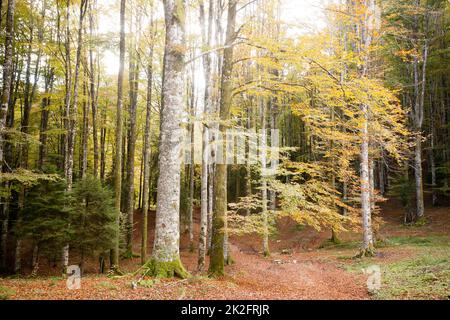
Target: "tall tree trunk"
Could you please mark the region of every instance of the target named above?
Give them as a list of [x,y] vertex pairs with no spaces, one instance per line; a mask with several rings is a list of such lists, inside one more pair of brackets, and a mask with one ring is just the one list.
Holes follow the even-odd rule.
[[[147,69],[147,79],[148,77],[147,87],[146,117],[144,139],[144,150],[143,161],[144,165],[143,184],[143,213],[142,230],[141,253],[141,264],[145,263],[147,255],[148,224],[149,196],[150,161],[151,153],[150,139],[151,125],[152,90],[153,80],[153,53],[154,39],[151,39],[151,43],[148,66]],[[152,33],[153,31],[153,11],[152,13]]]
[[[212,237],[209,272],[212,275],[219,276],[224,274],[224,231],[227,209],[227,167],[225,159],[227,159],[227,151],[226,144],[223,143],[218,147],[223,149],[222,155],[224,160],[221,164],[217,163],[214,178],[214,189],[215,193],[214,200],[214,212],[212,230]],[[229,119],[232,97],[232,85],[233,55],[233,46],[236,36],[235,32],[237,0],[229,0],[228,5],[228,12],[226,38],[223,60],[221,83],[220,108],[220,119],[222,122],[219,126],[219,132],[225,138],[228,126],[225,122]]]
[[106,126],[107,116],[108,101],[106,101],[106,103],[101,112],[101,120],[100,141],[100,178],[103,182],[105,180],[106,168],[106,146],[107,130]]
[[436,173],[435,149],[436,130],[435,127],[435,108],[430,94],[430,132],[431,130],[430,139],[430,148],[429,152],[430,162],[431,180],[432,196],[432,205],[435,206],[437,205],[437,193],[435,189],[437,188]]
[[[428,41],[426,38],[423,51],[422,79],[419,80],[420,75],[419,68],[419,58],[415,55],[413,62],[414,90],[415,101],[414,104],[414,111],[413,113],[416,138],[414,154],[414,165],[416,192],[416,215],[415,219],[421,219],[424,215],[423,177],[422,168],[422,128],[424,113],[424,99],[426,83],[426,72],[428,56]],[[414,18],[414,28],[416,33],[415,37],[418,37],[418,17],[417,14]],[[415,5],[418,10],[420,6],[420,0],[415,0]],[[416,46],[420,40],[415,39]],[[425,37],[427,36],[425,30]]]
[[[8,0],[7,12],[6,15],[5,38],[5,52],[3,64],[3,84],[0,109],[0,173],[3,173],[4,157],[4,133],[6,126],[6,120],[10,98],[13,75],[13,68],[12,64],[13,52],[14,26],[15,4],[15,0]],[[1,240],[2,247],[1,250],[1,262],[0,267],[6,268],[7,250],[6,242],[8,233],[8,223],[9,219],[8,210],[8,206],[5,202],[1,207],[3,222],[2,221]]]
[[[80,175],[81,179],[86,177],[88,162],[87,156],[88,154],[88,141],[89,123],[88,119],[89,115],[89,110],[88,99],[84,98],[82,104],[83,108],[82,110],[83,120],[82,124],[81,151],[81,170]],[[87,94],[87,84],[85,80],[83,83],[83,94],[85,98]]]
[[181,155],[183,139],[183,122],[186,115],[183,98],[184,79],[185,37],[185,0],[164,0],[164,5],[166,29],[166,35],[162,92],[162,103],[160,129],[159,169],[155,237],[152,259],[149,261],[153,275],[167,277],[176,275],[183,278],[189,276],[180,260],[179,250],[180,228],[179,210],[180,206],[180,191]]
[[71,107],[69,111],[69,126],[67,151],[66,164],[66,174],[67,186],[68,190],[72,190],[73,178],[74,156],[75,142],[77,127],[78,100],[79,98],[79,80],[81,64],[81,57],[83,41],[83,24],[87,6],[88,0],[81,0],[80,6],[80,10],[78,30],[77,47],[75,67],[74,82],[73,102],[71,103]]
[[[89,34],[91,42],[89,49],[89,63],[90,69],[89,73],[90,89],[90,98],[92,113],[92,126],[93,144],[94,158],[93,171],[94,177],[98,177],[99,165],[99,152],[97,127],[98,102],[95,84],[95,73],[94,60],[93,53],[94,49],[92,44],[94,40],[93,32],[94,28],[94,20],[93,7],[92,2],[89,7]],[[98,69],[97,72],[101,72]]]
[[[77,123],[76,120],[78,111],[78,94],[79,78],[81,62],[81,58],[83,38],[83,23],[88,0],[81,0],[80,7],[80,12],[78,30],[77,48],[74,79],[74,88],[73,103],[69,104],[68,117],[68,128],[66,150],[65,173],[68,192],[72,189],[73,179],[74,153]],[[63,273],[65,274],[68,266],[69,258],[69,246],[67,243],[63,249],[62,257],[63,265]],[[69,36],[69,26],[67,26],[68,30],[67,38]],[[70,46],[69,48],[68,56],[70,56]],[[65,41],[70,42],[70,38]],[[70,70],[66,70],[66,72],[70,72]],[[70,97],[70,87],[69,89],[68,87]],[[70,102],[70,98],[66,101]],[[69,14],[66,15],[69,19]],[[68,12],[70,11],[68,7]]]
[[[208,223],[208,185],[210,182],[208,181],[209,157],[210,153],[209,144],[209,122],[207,122],[203,125],[202,140],[202,162],[201,185],[201,209],[198,260],[197,268],[199,271],[203,271],[205,264],[205,260],[207,249]],[[204,101],[204,109],[203,113],[204,121],[208,121],[212,111],[212,82],[213,80],[211,76],[211,57],[210,53],[206,53],[203,57],[204,78],[205,82]],[[214,8],[214,1],[210,0],[209,3],[208,20],[208,24],[206,25],[204,1],[200,1],[200,23],[202,30],[202,40],[203,46],[207,51],[210,48],[212,35],[212,24]]]
[[[64,142],[62,153],[64,157],[64,162],[63,164],[66,180],[68,175],[67,170],[67,158],[68,152],[70,124],[70,109],[71,101],[72,79],[71,54],[71,46],[70,17],[70,12],[71,0],[66,0],[66,24],[65,45],[64,43],[65,49],[64,63],[65,67],[65,92],[64,119],[64,126],[65,132],[62,138]],[[63,264],[65,265],[65,260],[63,260]]]
[[260,144],[261,178],[261,189],[262,211],[263,237],[263,255],[266,257],[270,256],[269,243],[268,210],[268,201],[267,180],[268,176],[267,171],[267,144],[266,121],[266,110],[264,98],[260,98],[261,100],[260,104],[261,120],[261,139]]
[[[189,190],[188,209],[187,216],[188,214],[187,229],[189,237],[189,249],[192,253],[194,249],[193,236],[193,213],[194,191],[195,183],[194,185],[195,173],[195,159],[194,138],[195,122],[192,120],[189,121],[190,147],[190,154],[189,175]],[[195,64],[193,61],[192,65],[190,99],[190,118],[194,119],[195,115]]]
[[[370,155],[369,151],[370,147],[369,126],[369,106],[366,104],[362,104],[361,107],[362,126],[360,134],[362,139],[360,150],[360,176],[361,208],[363,232],[363,244],[361,252],[361,256],[372,255],[374,250],[373,235],[371,221],[371,196],[370,173]],[[360,77],[363,78],[367,77],[369,73],[369,52],[372,41],[372,37],[371,30],[369,30],[370,19],[373,19],[372,15],[375,4],[374,0],[365,0],[365,11],[363,19],[363,25],[360,26],[362,36],[358,54],[362,55],[362,62],[359,67],[360,71]]]
[[134,42],[137,39],[133,39],[130,48],[130,76],[129,74],[130,91],[129,95],[130,99],[129,120],[129,129],[128,142],[126,182],[127,192],[127,197],[126,210],[127,214],[126,231],[126,256],[131,258],[132,254],[133,227],[134,223],[133,219],[135,203],[135,188],[134,184],[135,172],[135,159],[136,133],[137,101],[137,96],[139,87],[139,59]]
[[[245,193],[246,197],[251,197],[252,195],[252,180],[251,165],[252,161],[251,157],[252,157],[251,153],[252,147],[251,145],[252,141],[249,136],[245,139],[246,143],[246,154],[245,177]],[[249,134],[252,130],[251,125],[251,108],[249,105],[246,109],[246,125],[248,132]],[[248,207],[246,210],[246,216],[250,215],[251,211]]]
[[364,104],[362,107],[362,112],[364,119],[363,127],[361,131],[362,139],[360,158],[361,198],[361,207],[363,223],[363,240],[362,255],[371,255],[373,250],[373,242],[371,220],[371,192],[369,172],[369,142],[368,119],[368,106]]
[[[31,61],[33,51],[34,33],[34,18],[32,13],[30,16],[30,25],[29,29],[30,35],[28,47],[25,77],[24,99],[23,114],[21,121],[21,131],[26,138],[29,133],[29,123],[32,104],[31,83]],[[27,137],[26,140],[22,142],[20,149],[19,158],[20,167],[24,169],[28,169],[28,149],[29,147]],[[22,185],[19,192],[18,203],[19,210],[17,214],[16,223],[16,228],[20,227],[22,220],[22,211],[24,206],[26,187]],[[14,270],[16,274],[21,270],[21,255],[22,241],[21,237],[16,239],[15,260]],[[32,10],[34,5],[33,1],[31,1],[30,6]],[[38,63],[36,63],[36,69],[38,69]]]
[[[271,175],[275,178],[279,162],[279,152],[278,148],[279,144],[278,119],[278,102],[277,98],[272,99],[271,113],[270,111],[271,116],[270,120],[271,138],[271,164],[270,162],[271,170]],[[269,197],[270,209],[273,213],[276,209],[276,192],[272,190],[269,191]],[[275,75],[278,76],[278,73]]]
[[[21,121],[21,132],[26,136],[29,132],[29,121],[31,110],[32,105],[31,88],[31,60],[33,52],[34,32],[34,22],[33,13],[30,16],[30,29],[29,27],[30,36],[29,40],[28,47],[25,77],[24,99],[24,103],[23,114]],[[21,167],[26,168],[28,167],[28,144],[27,140],[22,143],[21,147],[20,156],[20,163]],[[30,4],[32,10],[33,8],[33,1]],[[35,68],[38,68],[37,64]],[[24,192],[23,190],[20,192]]]
[[119,265],[119,258],[120,250],[119,246],[120,242],[120,233],[119,229],[120,225],[121,205],[122,163],[122,141],[123,121],[122,117],[123,107],[123,88],[124,74],[125,52],[125,22],[126,0],[121,0],[120,13],[120,23],[121,27],[120,32],[120,62],[118,78],[117,104],[116,115],[115,151],[114,170],[115,207],[117,212],[116,217],[116,236],[114,248],[111,252],[111,256],[112,260],[110,264],[113,271],[118,271]]

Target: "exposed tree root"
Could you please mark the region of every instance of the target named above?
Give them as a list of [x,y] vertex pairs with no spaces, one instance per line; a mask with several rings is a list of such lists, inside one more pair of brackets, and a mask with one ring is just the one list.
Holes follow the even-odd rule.
[[333,228],[332,230],[332,235],[330,239],[330,242],[337,245],[337,244],[341,244],[341,240],[340,240],[338,235],[336,231]]
[[375,256],[375,250],[373,246],[369,246],[368,248],[361,248],[359,252],[355,257],[356,258],[372,257]]

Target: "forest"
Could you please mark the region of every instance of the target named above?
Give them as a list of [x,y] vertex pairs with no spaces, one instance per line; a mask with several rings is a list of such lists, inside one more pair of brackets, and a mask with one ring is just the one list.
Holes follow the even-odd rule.
[[0,300],[62,299],[169,299],[449,299],[450,291],[450,3],[444,0],[0,0]]

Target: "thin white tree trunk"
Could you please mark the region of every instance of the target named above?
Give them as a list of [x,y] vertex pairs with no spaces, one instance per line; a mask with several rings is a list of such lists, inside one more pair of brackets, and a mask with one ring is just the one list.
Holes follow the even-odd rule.
[[[78,110],[78,93],[79,77],[81,62],[81,57],[83,37],[83,23],[88,0],[82,0],[80,4],[80,13],[78,29],[77,49],[76,58],[74,82],[74,95],[72,107],[69,106],[68,133],[66,153],[65,169],[67,185],[67,190],[72,191],[73,177],[74,153],[77,123],[76,119]],[[69,246],[67,243],[63,248],[62,256],[63,270],[63,275],[66,272],[69,260]]]
[[368,106],[363,104],[362,108],[362,112],[364,116],[364,121],[362,131],[362,139],[360,159],[361,165],[360,171],[361,185],[361,206],[363,225],[363,254],[370,253],[373,249],[373,240],[372,236],[371,215],[371,199],[370,192],[369,161],[369,143],[368,120],[367,113],[368,115]]
[[[209,164],[209,155],[210,151],[209,146],[209,139],[210,139],[208,123],[203,125],[202,140],[202,162],[201,185],[201,211],[200,226],[198,260],[198,270],[202,272],[205,266],[205,261],[207,248],[208,226],[208,206],[209,202],[208,193],[208,184],[212,185],[208,178]],[[211,86],[213,80],[211,76],[211,56],[209,52],[203,56],[203,63],[205,84],[204,99],[204,109],[203,116],[208,122],[212,112]],[[214,8],[214,0],[209,0],[209,6],[208,25],[206,25],[204,2],[200,1],[200,22],[202,30],[202,41],[207,50],[210,49],[212,33],[212,23]]]
[[[141,253],[141,264],[145,263],[147,255],[147,232],[149,201],[150,173],[151,145],[150,147],[151,117],[151,106],[153,78],[153,54],[154,50],[153,35],[152,35],[148,66],[147,69],[147,78],[148,76],[147,89],[146,114],[144,141],[144,151],[143,160],[144,164],[143,187],[143,194],[142,198],[143,202],[143,213],[142,230]],[[153,8],[152,6],[151,17],[151,31],[153,32],[154,25],[153,24]]]
[[267,202],[268,198],[267,185],[267,159],[266,155],[267,149],[266,119],[265,103],[263,98],[261,98],[261,123],[262,121],[260,148],[261,174],[261,184],[262,212],[263,234],[263,253],[266,257],[270,255],[269,244],[268,217],[268,208]]
[[[213,200],[214,192],[214,159],[215,158],[211,157],[211,164],[208,165],[208,177],[209,181],[208,192],[208,206],[207,227],[207,245],[208,251],[211,247],[212,239],[212,228],[213,212],[214,204]],[[214,140],[213,139],[213,136],[210,131],[210,141]],[[212,142],[211,145],[212,147]]]
[[[194,146],[195,140],[194,142],[195,137],[194,133],[195,126],[193,121],[189,121],[190,146],[190,150],[191,162],[189,166],[189,188],[188,211],[188,218],[187,229],[189,237],[189,250],[193,252],[194,248],[193,235],[193,212],[195,180],[195,157],[194,153],[195,151]],[[191,79],[190,113],[190,117],[193,119],[196,113],[195,108],[195,62],[192,62]]]
[[[361,135],[360,164],[361,203],[361,208],[363,232],[363,245],[361,255],[373,255],[373,240],[371,212],[371,193],[370,170],[370,156],[369,151],[370,147],[369,126],[369,105],[364,102],[361,106],[362,122]],[[362,33],[360,53],[362,56],[362,64],[360,67],[361,72],[360,77],[363,78],[367,77],[369,72],[369,52],[372,41],[372,34],[369,25],[373,24],[375,4],[374,0],[365,0],[366,10],[363,25],[360,26]]]

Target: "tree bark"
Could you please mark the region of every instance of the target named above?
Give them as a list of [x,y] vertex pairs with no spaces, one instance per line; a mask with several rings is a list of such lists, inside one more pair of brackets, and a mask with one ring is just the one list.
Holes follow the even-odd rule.
[[139,59],[135,45],[133,40],[130,49],[130,72],[129,79],[130,89],[129,96],[130,100],[129,117],[129,130],[128,143],[126,179],[127,197],[126,209],[127,213],[126,232],[126,256],[131,258],[132,254],[133,227],[134,223],[133,219],[135,203],[135,188],[134,184],[135,172],[135,159],[136,133],[137,101],[137,97],[139,86]]
[[182,149],[184,120],[187,116],[183,99],[184,78],[185,40],[185,0],[164,0],[164,6],[166,30],[162,92],[162,102],[160,131],[159,168],[155,238],[152,258],[148,263],[153,275],[165,277],[176,276],[183,278],[189,276],[180,260],[179,248],[180,232],[180,219],[179,215],[180,197],[181,153]]
[[[77,122],[76,122],[78,106],[78,94],[79,78],[81,62],[81,58],[83,38],[83,23],[88,0],[81,0],[80,7],[80,12],[78,30],[77,48],[74,81],[74,90],[73,101],[71,105],[69,103],[68,118],[68,128],[66,150],[65,173],[67,184],[67,189],[68,191],[72,190],[74,159],[74,153],[76,133]],[[63,249],[62,259],[63,263],[63,273],[65,273],[69,262],[69,245],[65,245]],[[65,41],[70,42],[69,35],[69,26],[67,26],[68,33],[67,35],[68,39]],[[70,47],[69,49],[68,56],[70,56]],[[68,13],[70,10],[68,7],[67,9]],[[70,94],[70,86],[68,89]],[[70,102],[70,98],[66,101]],[[69,18],[69,13],[66,14]],[[70,72],[68,69],[66,72]],[[69,21],[67,21],[68,25]]]
[[[211,55],[209,53],[203,55],[203,64],[205,85],[204,96],[204,109],[203,116],[205,122],[203,126],[202,139],[202,162],[201,185],[201,214],[200,223],[199,246],[198,255],[199,253],[197,268],[199,271],[203,271],[205,264],[205,260],[207,249],[208,223],[208,185],[210,182],[208,181],[209,157],[210,152],[209,145],[209,118],[212,112],[212,80],[211,73]],[[200,1],[200,23],[202,30],[202,40],[203,46],[207,51],[210,48],[212,35],[212,24],[214,8],[214,4],[213,0],[209,0],[208,22],[206,25],[204,1]]]
[[270,256],[269,243],[268,216],[268,201],[267,180],[268,176],[267,171],[267,144],[266,121],[266,111],[264,98],[260,98],[261,100],[261,105],[260,109],[261,115],[261,134],[260,149],[261,173],[261,201],[262,211],[263,237],[263,255],[266,257]]
[[121,0],[120,13],[120,23],[121,27],[120,32],[120,62],[118,78],[117,104],[116,115],[115,151],[114,170],[115,207],[117,212],[116,217],[116,226],[117,230],[116,233],[115,246],[110,255],[112,259],[111,264],[111,269],[117,271],[119,267],[119,254],[120,232],[119,232],[121,208],[122,159],[122,141],[123,121],[122,117],[123,107],[123,90],[124,72],[125,50],[125,22],[126,0]]
[[[89,123],[88,119],[89,113],[89,107],[88,102],[85,98],[82,103],[83,109],[82,108],[83,120],[82,124],[81,153],[81,170],[80,175],[81,179],[85,178],[87,173],[88,159],[87,160],[88,152],[88,141]],[[83,83],[83,94],[86,98],[87,90],[87,85],[85,80]]]
[[[428,55],[428,41],[426,38],[423,50],[423,56],[422,75],[421,84],[419,78],[419,59],[416,55],[413,60],[414,91],[415,100],[413,114],[415,131],[416,137],[414,155],[414,168],[416,199],[416,220],[422,218],[424,215],[424,207],[422,161],[422,129],[424,113],[424,99],[426,83],[426,75]],[[414,28],[416,33],[418,33],[418,17],[414,16]],[[420,5],[420,0],[415,0],[415,5],[418,10]],[[417,45],[418,40],[414,39]],[[425,30],[425,37],[427,36]]]
[[[34,22],[33,13],[30,16],[30,26],[29,28],[30,36],[28,44],[28,47],[25,77],[24,99],[23,114],[21,121],[21,132],[26,136],[29,132],[29,121],[31,110],[32,105],[31,84],[31,59],[33,51],[34,33]],[[21,146],[20,157],[20,166],[24,168],[28,168],[28,142],[24,141]],[[32,10],[33,8],[33,1],[30,4]],[[38,68],[37,63],[35,68]]]
[[[3,83],[0,110],[0,173],[3,173],[4,157],[4,133],[6,126],[6,120],[8,112],[13,75],[13,68],[12,64],[13,52],[14,27],[15,5],[15,0],[9,0],[8,3],[6,16],[5,35],[5,52],[3,64]],[[7,243],[8,231],[9,211],[8,204],[6,202],[1,206],[3,222],[2,220],[1,241],[1,261],[0,266],[3,270],[6,266],[7,254]]]
[[3,80],[2,97],[0,109],[0,172],[2,172],[4,157],[3,146],[4,148],[4,132],[6,125],[6,116],[8,112],[8,106],[10,98],[10,93],[13,74],[12,71],[13,70],[12,63],[13,53],[14,26],[15,4],[15,0],[8,0],[7,14],[6,18],[5,35],[5,53],[3,65]]
[[[90,98],[92,114],[92,122],[93,148],[94,154],[93,173],[94,177],[98,177],[99,165],[99,154],[97,122],[98,106],[98,102],[95,84],[95,73],[96,71],[94,65],[95,63],[93,53],[94,49],[92,44],[94,40],[93,32],[94,28],[94,18],[92,2],[89,7],[89,34],[91,42],[89,49],[89,66]],[[98,69],[97,72],[101,72]]]
[[148,224],[149,196],[150,159],[151,155],[150,137],[151,127],[151,111],[153,76],[153,38],[151,43],[147,73],[148,80],[147,85],[146,117],[144,139],[144,153],[143,160],[144,164],[143,187],[143,215],[142,230],[141,253],[141,264],[145,263],[147,255]]
[[100,178],[103,182],[105,180],[106,168],[106,146],[107,130],[106,126],[107,116],[108,101],[107,101],[101,112],[101,119],[100,140]]
[[188,214],[187,229],[189,237],[189,249],[192,253],[194,249],[193,236],[193,216],[194,188],[195,170],[194,139],[195,122],[192,120],[195,116],[195,62],[192,62],[191,78],[190,103],[190,116],[191,120],[189,122],[190,146],[190,155],[191,159],[189,166],[189,190],[188,209],[187,216]]
[[[214,276],[219,276],[224,274],[224,236],[226,223],[227,203],[227,169],[226,160],[221,164],[217,163],[214,178],[214,188],[215,192],[214,199],[214,212],[212,228],[212,239],[210,259],[209,273]],[[221,84],[220,107],[220,119],[222,122],[219,126],[219,132],[225,138],[228,126],[225,122],[229,119],[232,97],[232,83],[233,59],[233,44],[236,37],[235,31],[236,19],[236,13],[237,1],[233,0],[229,0],[228,5],[228,12],[226,38],[223,60]],[[226,143],[218,147],[223,149],[223,160],[227,159],[227,152]]]
[[[373,235],[371,221],[371,196],[370,173],[370,156],[369,151],[370,147],[369,126],[369,106],[364,103],[361,106],[362,127],[360,131],[361,142],[360,153],[360,178],[361,208],[363,232],[363,243],[361,251],[361,256],[372,255],[374,250]],[[360,27],[362,35],[358,53],[362,55],[361,64],[359,68],[361,78],[364,78],[368,76],[369,68],[369,50],[372,43],[372,35],[369,29],[369,25],[371,17],[371,12],[373,9],[375,4],[374,0],[365,0],[365,7],[366,5],[364,16],[363,23]]]
[[364,119],[363,127],[361,131],[362,139],[360,158],[360,168],[361,190],[361,206],[363,225],[363,246],[362,250],[364,255],[370,254],[373,250],[373,242],[371,220],[371,192],[369,172],[369,142],[368,119],[368,106],[364,104],[362,107],[362,112]]

